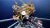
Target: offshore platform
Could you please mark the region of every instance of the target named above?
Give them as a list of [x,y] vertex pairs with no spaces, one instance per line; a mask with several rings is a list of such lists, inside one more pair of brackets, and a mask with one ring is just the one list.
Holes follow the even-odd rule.
[[[18,3],[16,2],[16,0],[14,0],[15,1],[15,4],[14,5],[12,5],[12,8],[13,8],[13,18],[9,19],[0,20],[0,22],[5,22],[6,21],[14,20],[14,21],[17,20],[15,23],[6,28],[10,28],[17,24],[17,26],[15,26],[14,28],[44,28],[41,20],[50,20],[50,19],[46,19],[46,18],[38,18],[38,17],[29,16],[36,11],[34,4],[32,3],[32,0],[29,0],[30,1],[30,3],[25,3],[25,2],[23,2],[23,0],[20,0],[21,2],[23,2],[22,6],[18,6]],[[17,23],[18,23],[18,24]]]

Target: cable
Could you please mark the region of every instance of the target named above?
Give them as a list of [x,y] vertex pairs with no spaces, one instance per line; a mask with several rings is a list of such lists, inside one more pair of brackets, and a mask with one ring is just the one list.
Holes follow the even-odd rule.
[[14,23],[7,28],[10,28],[19,22],[20,21],[18,21]]
[[19,0],[23,3],[26,3],[22,0]]
[[42,20],[46,20],[50,21],[50,19],[44,18],[38,18],[36,19]]
[[[33,18],[34,20],[38,19],[39,20],[49,20],[50,22],[50,19],[44,18],[33,17],[29,17],[29,18]],[[0,22],[3,22],[15,20],[12,18],[10,19],[6,19],[0,20]]]
[[37,19],[40,20],[46,20],[50,21],[50,19],[46,18],[42,18],[34,17],[29,17],[32,18],[35,20]]
[[2,19],[4,20],[0,20],[0,22],[2,22],[14,20],[15,19]]

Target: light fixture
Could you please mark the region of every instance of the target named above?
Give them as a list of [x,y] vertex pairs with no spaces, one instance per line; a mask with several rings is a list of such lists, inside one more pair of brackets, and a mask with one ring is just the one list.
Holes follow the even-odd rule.
[[26,11],[22,11],[21,14],[22,15],[26,15]]

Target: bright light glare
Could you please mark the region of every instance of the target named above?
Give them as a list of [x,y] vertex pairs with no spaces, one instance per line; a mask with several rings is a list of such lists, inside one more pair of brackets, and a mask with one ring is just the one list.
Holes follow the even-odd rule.
[[21,15],[26,15],[26,13],[27,12],[23,11],[22,10]]

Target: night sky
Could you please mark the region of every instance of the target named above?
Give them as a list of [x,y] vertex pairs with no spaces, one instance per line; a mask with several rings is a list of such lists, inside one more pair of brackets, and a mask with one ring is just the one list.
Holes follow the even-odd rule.
[[[35,6],[36,11],[35,11],[34,15],[35,17],[46,18],[50,19],[50,0],[32,0],[32,2]],[[12,4],[13,5],[14,4],[14,0],[0,0],[0,20],[3,19],[7,19],[12,18],[13,14]],[[0,27],[2,28],[6,28],[7,27],[16,21],[8,21],[10,22],[6,22],[0,23]],[[49,26],[50,22],[50,21],[43,21],[44,26],[45,28],[49,28],[50,24]],[[19,0],[16,0],[19,6],[23,5],[21,4],[23,3]],[[27,3],[28,2],[29,4],[29,0],[22,0]],[[11,24],[11,22],[12,22],[12,23]],[[9,25],[8,26],[8,24],[9,24]]]

